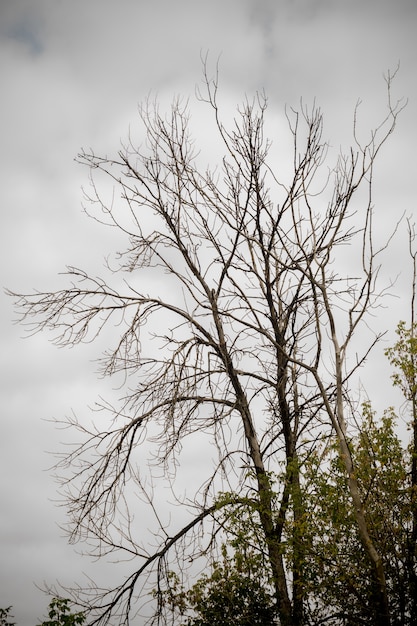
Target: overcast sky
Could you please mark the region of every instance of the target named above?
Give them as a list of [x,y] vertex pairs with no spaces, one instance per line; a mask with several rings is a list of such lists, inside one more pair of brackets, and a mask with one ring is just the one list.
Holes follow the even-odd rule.
[[[381,159],[374,199],[381,224],[389,230],[401,214],[413,215],[416,204],[417,88],[417,3],[413,0],[116,0],[0,0],[1,132],[0,136],[1,286],[24,292],[59,287],[58,273],[71,264],[99,271],[104,255],[117,246],[109,233],[87,219],[81,209],[81,186],[87,184],[88,171],[73,161],[82,147],[109,154],[115,153],[137,116],[137,105],[152,89],[164,102],[179,92],[191,97],[191,109],[195,108],[194,87],[201,79],[201,52],[209,51],[213,61],[220,55],[220,88],[223,101],[230,107],[260,89],[266,90],[271,118],[282,119],[285,105],[298,106],[301,97],[309,104],[315,99],[326,115],[324,133],[335,147],[348,140],[354,104],[361,98],[363,127],[372,127],[385,112],[383,73],[401,63],[393,94],[410,100]],[[22,328],[14,325],[11,301],[0,292],[1,306],[0,560],[0,607],[12,605],[18,626],[34,626],[36,618],[44,617],[48,599],[35,587],[46,581],[77,582],[90,565],[68,545],[56,523],[63,522],[63,511],[55,506],[56,486],[48,469],[54,458],[47,454],[68,437],[47,420],[87,410],[104,385],[95,378],[94,346],[59,351],[49,343],[46,335],[22,340]],[[406,291],[409,279],[405,229],[399,230],[388,258],[387,278],[402,272],[393,291],[397,294],[377,322],[393,336],[397,320],[407,315]],[[389,388],[389,373],[382,365],[370,390],[381,398],[381,389]]]

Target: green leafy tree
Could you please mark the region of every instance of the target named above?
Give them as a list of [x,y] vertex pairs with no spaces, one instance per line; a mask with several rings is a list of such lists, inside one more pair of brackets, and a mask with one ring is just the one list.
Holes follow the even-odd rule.
[[393,376],[394,385],[400,389],[406,401],[407,419],[412,435],[409,448],[411,462],[409,463],[410,475],[409,505],[412,517],[412,522],[407,539],[407,566],[408,580],[413,600],[411,614],[411,625],[416,626],[417,622],[417,325],[414,321],[414,302],[416,278],[416,255],[412,254],[414,265],[413,298],[412,303],[412,322],[411,327],[407,327],[405,322],[401,321],[397,328],[398,339],[394,346],[385,352],[395,369]]
[[[315,443],[315,449],[299,459],[301,474],[301,493],[304,504],[303,517],[293,516],[286,529],[285,559],[290,570],[293,560],[303,553],[305,560],[302,564],[303,578],[298,581],[304,601],[303,624],[317,626],[324,623],[333,626],[379,625],[378,616],[374,610],[375,582],[366,575],[369,566],[368,557],[361,541],[347,488],[343,462],[340,458],[337,438],[333,435]],[[412,523],[410,474],[408,469],[410,458],[397,433],[397,416],[389,409],[378,420],[370,404],[365,403],[362,418],[349,442],[357,474],[357,479],[373,539],[383,557],[393,626],[410,626],[413,622],[413,590],[408,573],[408,546]],[[222,522],[233,556],[228,558],[224,548],[222,562],[213,562],[211,574],[202,576],[188,592],[179,591],[171,605],[185,613],[192,609],[197,615],[184,623],[188,626],[204,626],[211,623],[230,623],[245,624],[245,606],[240,606],[240,598],[251,595],[255,600],[249,607],[252,623],[274,623],[271,575],[265,555],[267,548],[263,540],[256,514],[256,502],[224,493],[222,500],[228,499],[230,505]],[[271,478],[272,483],[279,484],[280,477]],[[251,590],[246,586],[249,580],[255,587]]]
[[[49,605],[48,619],[42,622],[39,626],[82,626],[86,618],[84,612],[71,613],[70,599],[58,598],[57,597],[52,599]],[[10,606],[5,609],[0,608],[0,626],[16,626],[15,622],[9,621],[14,618],[11,614],[12,607]]]
[[[326,617],[326,624],[350,626],[361,624],[378,624],[378,617],[372,608],[376,591],[372,580],[367,577],[368,557],[361,541],[355,522],[355,517],[346,487],[346,479],[336,440],[332,437],[322,443],[306,457],[304,464],[304,492],[306,511],[302,529],[308,548],[308,565],[305,569],[306,592],[309,597],[309,618],[313,624],[319,624]],[[371,534],[379,552],[383,555],[392,623],[399,626],[409,625],[413,600],[407,577],[407,539],[412,520],[409,504],[410,484],[407,468],[408,455],[396,433],[396,417],[391,410],[385,412],[381,420],[377,420],[369,404],[364,404],[363,420],[355,436],[351,437],[349,444],[355,463],[355,470]]]
[[271,585],[268,591],[262,584],[258,576],[253,576],[257,571],[257,565],[252,557],[250,567],[247,560],[243,560],[240,555],[235,553],[231,558],[224,549],[222,563],[214,563],[211,575],[202,577],[187,595],[190,606],[197,616],[186,620],[186,626],[271,626],[276,623],[276,611]]
[[71,613],[70,600],[62,598],[53,598],[50,603],[48,614],[49,619],[42,622],[39,626],[81,626],[84,622],[86,618],[84,612]]
[[170,594],[169,599],[173,613],[177,613],[182,626],[274,626],[277,622],[273,586],[266,576],[262,560],[259,555],[245,550],[244,554],[237,549],[232,553],[223,545],[221,551],[221,561],[212,561],[210,574],[204,574],[187,592],[182,588],[176,588],[175,594]]

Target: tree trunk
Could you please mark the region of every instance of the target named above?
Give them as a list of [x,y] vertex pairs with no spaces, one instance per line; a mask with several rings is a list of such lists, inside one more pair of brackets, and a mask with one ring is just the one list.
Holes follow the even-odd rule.
[[391,623],[385,575],[382,559],[375,546],[369,532],[361,497],[358,482],[355,473],[352,456],[346,438],[346,431],[343,408],[341,366],[339,355],[337,355],[336,362],[336,366],[338,371],[337,408],[337,418],[336,429],[339,441],[341,455],[348,477],[348,484],[351,497],[360,538],[367,554],[372,565],[372,569],[373,581],[375,585],[375,606],[374,610],[375,620],[375,624],[379,626],[390,626]]
[[267,546],[269,559],[273,577],[278,614],[281,626],[292,626],[292,607],[288,591],[287,581],[283,558],[283,552],[280,540],[277,536],[274,525],[272,490],[270,480],[266,472],[258,439],[255,430],[249,405],[245,393],[230,357],[220,316],[217,305],[215,294],[211,292],[211,304],[218,335],[219,345],[219,353],[234,390],[236,399],[236,408],[239,412],[242,420],[245,436],[251,458],[256,474],[259,503],[259,515]]
[[[417,551],[417,399],[415,393],[412,398],[413,428],[412,454],[411,465],[411,499],[412,521],[412,529],[411,536],[408,548],[408,557],[409,591],[411,601],[410,612],[410,626],[417,626],[417,575],[416,571]],[[413,361],[413,371],[416,371],[415,365]]]

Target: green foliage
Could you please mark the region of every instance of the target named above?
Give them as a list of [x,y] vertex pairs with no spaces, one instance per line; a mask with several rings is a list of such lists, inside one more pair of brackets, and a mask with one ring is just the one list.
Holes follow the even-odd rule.
[[85,620],[85,615],[83,612],[73,613],[70,612],[69,600],[61,598],[53,598],[50,603],[48,612],[49,620],[43,621],[40,626],[81,626]]
[[[375,625],[375,586],[370,574],[368,556],[361,542],[349,492],[345,469],[336,437],[328,436],[297,460],[301,473],[302,514],[287,517],[282,543],[286,565],[290,571],[296,559],[302,576],[297,582],[303,598],[303,624],[316,625],[325,621],[327,626]],[[376,547],[383,556],[394,626],[410,624],[412,593],[407,576],[408,544],[411,526],[409,456],[397,435],[396,416],[391,408],[378,420],[369,402],[362,406],[362,419],[349,443],[369,527]],[[228,538],[228,549],[223,548],[223,560],[212,564],[211,573],[203,575],[191,589],[186,592],[178,586],[172,598],[172,604],[181,613],[183,626],[275,624],[276,614],[265,540],[259,522],[259,506],[256,499],[224,493],[219,500],[219,510],[223,515],[221,524]],[[290,491],[289,511],[294,511],[298,493]],[[270,482],[278,489],[284,478],[275,479]]]
[[[58,598],[54,598],[50,601],[48,614],[49,619],[42,622],[39,626],[81,626],[85,620],[85,616],[83,612],[71,613],[68,599]],[[10,606],[5,609],[0,608],[0,626],[16,626],[14,622],[10,621],[14,617],[10,614],[12,607]]]
[[[325,610],[334,615],[334,620],[327,623],[336,625],[372,624],[372,601],[375,591],[373,583],[368,574],[369,566],[366,553],[360,541],[337,443],[334,439],[329,439],[316,448],[305,460],[304,486],[306,509],[306,515],[303,525],[304,538],[308,548],[308,564],[305,568],[305,585],[310,597],[314,597],[314,607],[310,610],[315,619]],[[357,434],[350,443],[367,519],[373,540],[383,558],[394,624],[405,624],[405,618],[411,599],[408,592],[406,576],[407,542],[411,521],[409,502],[410,485],[405,462],[406,454],[395,431],[395,416],[392,410],[387,411],[378,423],[369,403],[363,407],[363,419]]]
[[398,371],[394,372],[392,378],[395,386],[400,388],[406,400],[411,401],[416,400],[417,390],[417,325],[413,325],[409,330],[403,320],[398,325],[396,332],[399,338],[393,347],[386,350],[386,354],[392,364]]
[[[174,573],[170,573],[169,588],[164,594],[162,602],[180,617],[178,622],[183,626],[271,626],[276,624],[277,609],[273,590],[271,569],[264,537],[259,519],[259,504],[256,498],[246,497],[227,492],[221,493],[217,501],[220,522],[228,540],[227,545],[222,545],[220,558],[212,561],[209,574],[203,574],[191,589],[185,590]],[[269,478],[272,485],[274,478],[271,474]]]
[[10,621],[14,617],[9,613],[11,613],[12,607],[10,606],[4,609],[0,607],[0,626],[15,626],[15,622]]
[[[263,534],[259,516],[261,505],[258,498],[243,497],[233,493],[227,492],[222,492],[217,499],[217,502],[220,512],[221,525],[228,537],[228,543],[235,551],[235,558],[245,560],[247,570],[251,575],[255,575],[255,571],[251,572],[251,565],[253,558],[255,562],[255,570],[260,571],[257,560],[266,550],[266,543],[262,540]],[[267,560],[262,562],[262,567],[264,572],[268,569],[268,564]],[[274,476],[269,474],[269,479],[272,486],[274,485]]]
[[274,624],[274,612],[273,599],[264,588],[260,585],[258,580],[251,578],[248,573],[242,570],[242,564],[235,559],[231,565],[224,554],[223,564],[214,564],[213,572],[210,577],[204,576],[191,590],[189,596],[191,607],[199,616],[188,620],[187,626],[257,626],[266,626]]
[[392,377],[395,385],[400,388],[407,402],[407,408],[411,417],[410,425],[412,434],[408,449],[411,462],[408,462],[410,472],[409,507],[412,519],[408,536],[407,546],[405,551],[407,555],[406,564],[408,589],[412,599],[410,611],[411,619],[410,623],[414,626],[417,624],[417,336],[417,326],[414,322],[411,327],[407,329],[404,322],[400,322],[397,329],[399,338],[396,344],[390,349],[386,353],[391,363],[396,369]]
[[175,594],[171,598],[171,606],[181,613],[183,626],[272,626],[276,624],[273,594],[265,583],[262,567],[262,560],[259,555],[249,554],[244,555],[237,550],[232,557],[228,552],[227,547],[222,546],[222,562],[213,562],[211,575],[204,574],[190,590],[185,591],[177,586]]

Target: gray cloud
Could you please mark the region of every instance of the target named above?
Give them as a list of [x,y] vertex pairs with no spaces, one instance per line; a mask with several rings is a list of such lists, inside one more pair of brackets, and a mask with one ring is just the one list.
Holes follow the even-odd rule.
[[[90,1],[16,0],[0,5],[0,70],[2,82],[1,158],[1,285],[23,291],[59,287],[66,264],[82,265],[101,273],[105,254],[124,245],[120,238],[113,244],[113,232],[87,219],[81,209],[81,185],[88,185],[88,172],[73,160],[82,146],[109,154],[116,152],[130,125],[137,129],[137,104],[152,90],[167,104],[174,93],[189,95],[197,132],[207,159],[215,158],[215,148],[205,126],[206,115],[194,99],[194,88],[201,78],[200,52],[209,51],[212,68],[220,54],[221,99],[229,116],[242,98],[264,88],[269,98],[271,134],[277,151],[285,145],[283,107],[316,100],[325,111],[325,134],[331,141],[334,154],[351,139],[352,110],[358,98],[363,99],[360,119],[364,131],[385,112],[383,72],[402,61],[393,92],[410,100],[377,170],[375,198],[383,238],[404,211],[412,215],[415,205],[414,168],[417,125],[415,120],[417,52],[415,44],[416,4],[413,0],[353,2],[290,0],[284,2],[247,0],[213,1]],[[2,434],[0,441],[2,507],[0,517],[0,606],[13,605],[18,626],[33,626],[33,619],[43,616],[48,602],[33,585],[57,579],[80,582],[81,573],[93,566],[67,545],[55,523],[64,521],[64,511],[53,506],[57,488],[48,469],[52,459],[45,451],[57,449],[67,435],[43,420],[68,415],[72,407],[83,416],[100,392],[113,394],[110,385],[96,379],[94,362],[105,343],[64,352],[49,345],[46,336],[21,341],[22,329],[12,325],[13,313],[10,301],[1,295]],[[404,272],[396,288],[402,297],[408,288],[403,232],[395,238],[386,271],[386,280]],[[393,328],[405,307],[403,299],[393,300],[379,322]],[[282,157],[276,163],[285,170]]]

